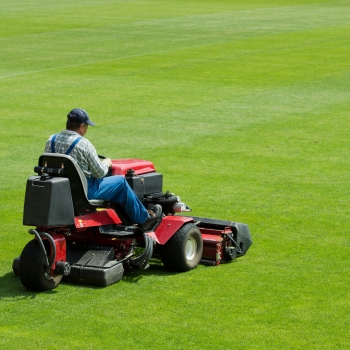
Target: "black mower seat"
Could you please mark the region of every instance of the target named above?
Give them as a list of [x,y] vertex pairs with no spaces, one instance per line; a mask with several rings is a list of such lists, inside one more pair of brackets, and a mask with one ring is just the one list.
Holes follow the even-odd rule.
[[88,186],[85,175],[73,157],[64,154],[52,153],[44,153],[39,158],[38,165],[35,169],[35,172],[40,173],[47,173],[51,176],[67,177],[69,179],[75,215],[80,215],[90,211],[96,210],[96,208],[107,207],[109,203],[104,200],[96,199],[89,200],[87,196]]

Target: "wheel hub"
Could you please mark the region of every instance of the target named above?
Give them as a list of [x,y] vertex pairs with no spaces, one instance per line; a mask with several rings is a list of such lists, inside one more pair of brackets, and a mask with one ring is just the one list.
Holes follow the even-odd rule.
[[186,250],[185,248],[186,256],[187,260],[191,260],[195,257],[197,249],[197,242],[195,238],[194,237],[190,237],[187,242],[186,245]]

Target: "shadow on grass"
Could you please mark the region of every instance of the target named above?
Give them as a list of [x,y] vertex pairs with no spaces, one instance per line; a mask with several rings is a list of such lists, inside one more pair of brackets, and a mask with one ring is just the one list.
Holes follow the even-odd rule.
[[46,294],[54,294],[58,291],[53,290],[42,292],[36,292],[28,291],[21,283],[19,277],[15,276],[15,275],[12,271],[0,277],[0,302],[10,302],[17,301],[34,299],[39,294],[45,293]]
[[[18,276],[16,276],[12,271],[0,277],[0,302],[4,302],[34,299],[37,294],[54,294],[60,291],[56,289],[42,292],[34,292],[26,290],[22,284]],[[178,274],[181,272],[174,272],[166,270],[162,263],[157,259],[151,259],[150,263],[150,267],[145,270],[133,269],[124,271],[122,281],[129,283],[137,283],[143,278],[154,276],[163,277],[173,276]],[[68,286],[72,286],[84,289],[102,289],[107,287],[96,286],[85,284],[77,284],[66,281],[63,279],[61,283]]]
[[[150,262],[150,267],[144,270],[136,268],[128,270],[125,270],[121,281],[128,283],[138,283],[141,279],[153,276],[162,277],[173,276],[180,273],[178,272],[173,272],[166,270],[160,260],[152,258]],[[108,287],[89,285],[91,284],[79,284],[66,281],[62,280],[61,284],[69,285],[73,286],[77,288],[87,289],[99,289],[108,288]]]
[[136,283],[142,278],[148,276],[152,276],[163,277],[172,276],[180,273],[178,272],[173,272],[166,270],[162,263],[159,260],[155,259],[151,259],[150,263],[150,267],[144,270],[136,269],[131,270],[127,271],[124,272],[124,275],[122,280],[129,283]]

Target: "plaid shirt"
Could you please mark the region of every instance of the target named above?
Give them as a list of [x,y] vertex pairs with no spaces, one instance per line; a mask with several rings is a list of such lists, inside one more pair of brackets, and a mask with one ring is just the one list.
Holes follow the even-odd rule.
[[[98,178],[104,177],[108,171],[108,164],[100,160],[98,156],[95,148],[90,141],[84,138],[82,138],[75,146],[69,155],[73,157],[77,162],[81,168],[87,178],[91,177]],[[70,146],[80,135],[73,131],[67,130],[63,130],[61,133],[57,134],[55,141],[55,153],[64,153],[68,150]],[[53,135],[47,140],[44,152],[47,153],[51,153],[51,141]]]

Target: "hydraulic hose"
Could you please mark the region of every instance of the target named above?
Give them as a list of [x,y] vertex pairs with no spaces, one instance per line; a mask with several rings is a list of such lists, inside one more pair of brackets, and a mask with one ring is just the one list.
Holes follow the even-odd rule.
[[140,268],[140,269],[144,269],[146,265],[147,266],[149,259],[147,260],[149,253],[148,255],[149,246],[149,242],[148,238],[149,238],[144,232],[143,236],[144,235],[145,248],[143,253],[139,256],[133,259],[131,259],[131,264]]
[[[30,234],[34,234],[38,241],[40,247],[44,255],[45,259],[45,264],[47,267],[45,272],[50,275],[50,271],[54,262],[56,258],[56,246],[52,236],[47,233],[43,232],[38,233],[36,230],[32,229],[28,231]],[[53,254],[51,255],[49,260],[42,238],[40,237],[43,236],[49,241]]]
[[135,258],[131,259],[131,264],[138,267],[142,270],[146,268],[152,256],[153,252],[153,239],[150,237],[145,233],[144,234],[145,248],[143,253],[139,256]]

